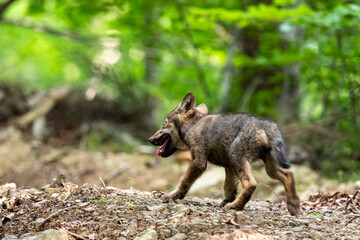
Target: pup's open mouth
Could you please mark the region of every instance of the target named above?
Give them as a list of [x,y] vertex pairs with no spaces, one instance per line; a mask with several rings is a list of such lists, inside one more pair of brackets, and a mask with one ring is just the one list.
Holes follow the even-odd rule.
[[165,134],[161,135],[158,139],[153,140],[151,143],[156,146],[160,146],[157,150],[157,155],[160,156],[166,151],[166,146],[167,146],[169,142],[171,137],[170,136],[169,134]]
[[167,138],[163,144],[157,149],[157,155],[160,156],[161,156],[161,155],[165,150],[165,148],[170,138],[168,135]]

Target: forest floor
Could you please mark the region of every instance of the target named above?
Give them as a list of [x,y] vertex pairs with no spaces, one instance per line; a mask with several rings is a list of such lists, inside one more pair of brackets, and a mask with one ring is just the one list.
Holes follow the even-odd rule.
[[163,193],[158,191],[150,192],[139,191],[134,189],[124,190],[117,188],[104,186],[100,187],[89,184],[77,185],[67,182],[61,176],[56,181],[40,190],[33,188],[17,188],[15,184],[8,184],[0,186],[0,238],[5,239],[131,239],[202,239],[360,239],[360,201],[359,197],[338,192],[332,195],[320,194],[313,195],[307,200],[302,202],[302,214],[298,216],[290,216],[286,209],[284,201],[250,201],[244,211],[225,210],[216,206],[220,200],[205,198],[189,197],[169,203],[162,203]]
[[[224,169],[210,165],[202,177],[198,179],[185,199],[165,204],[161,201],[163,194],[174,189],[187,166],[187,159],[179,156],[167,159],[160,159],[146,148],[133,153],[102,151],[91,151],[81,146],[75,147],[57,147],[28,140],[11,129],[0,137],[0,238],[5,239],[44,239],[48,236],[59,236],[55,239],[166,239],[337,239],[360,239],[360,193],[356,194],[360,186],[360,181],[353,183],[343,183],[325,179],[315,172],[305,166],[293,166],[299,195],[302,202],[303,213],[295,217],[288,214],[284,200],[284,190],[280,183],[267,177],[263,168],[255,166],[253,172],[259,186],[244,211],[225,210],[217,206],[223,194]],[[54,177],[58,179],[46,186]]]

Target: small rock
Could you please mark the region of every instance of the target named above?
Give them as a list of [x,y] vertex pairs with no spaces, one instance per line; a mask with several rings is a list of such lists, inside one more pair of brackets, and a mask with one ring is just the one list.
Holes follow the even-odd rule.
[[53,193],[52,195],[51,193],[51,198],[59,198],[60,195],[57,193]]
[[324,239],[323,235],[319,232],[315,231],[311,231],[309,234],[309,237],[313,239],[318,239],[316,240]]
[[135,239],[133,240],[156,240],[158,239],[158,235],[156,231],[153,229],[151,229],[151,230],[147,232],[143,235],[139,237],[135,237]]
[[203,232],[199,233],[196,233],[195,235],[197,240],[198,239],[206,239],[208,236],[208,234]]
[[136,233],[138,228],[138,224],[137,220],[134,220],[130,222],[127,228],[128,231],[129,229],[129,234],[132,235]]
[[95,208],[91,206],[89,207],[88,207],[83,210],[88,211],[90,212],[95,210]]
[[93,233],[89,235],[88,238],[92,240],[93,239],[97,239],[97,237],[98,237],[96,233]]
[[302,224],[301,226],[293,227],[292,230],[294,232],[300,232],[304,230],[304,226]]
[[175,235],[168,239],[171,240],[183,240],[187,239],[187,235],[186,235],[182,233],[179,233]]
[[315,224],[309,224],[309,228],[317,230],[320,230],[321,228],[321,227]]
[[121,234],[126,237],[129,233],[130,232],[127,228],[126,230],[122,231]]
[[41,208],[42,206],[41,202],[34,202],[36,203],[32,203],[32,207],[37,208]]
[[302,224],[309,224],[309,220],[305,219],[294,219],[294,221]]
[[19,238],[25,240],[68,240],[69,238],[69,237],[66,231],[62,230],[48,229],[32,237],[25,236],[27,237],[24,238]]
[[146,208],[150,211],[154,211],[159,210],[166,207],[168,205],[164,204],[160,204],[158,205],[150,206],[146,206]]
[[160,233],[163,237],[168,238],[171,236],[171,230],[169,229],[162,229],[161,228]]
[[33,222],[36,228],[37,228],[43,223],[45,219],[43,218],[38,218]]

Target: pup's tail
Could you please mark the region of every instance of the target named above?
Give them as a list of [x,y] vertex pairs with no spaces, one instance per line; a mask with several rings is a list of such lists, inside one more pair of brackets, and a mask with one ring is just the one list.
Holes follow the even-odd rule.
[[274,138],[270,138],[271,148],[270,153],[273,159],[278,162],[281,167],[287,169],[291,166],[286,155],[286,153],[283,139],[279,131]]

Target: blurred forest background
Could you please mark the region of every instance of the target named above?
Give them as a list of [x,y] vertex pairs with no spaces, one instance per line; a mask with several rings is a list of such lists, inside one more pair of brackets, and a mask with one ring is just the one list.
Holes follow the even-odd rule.
[[[292,162],[308,166],[321,177],[353,182],[359,180],[360,172],[360,45],[360,1],[334,0],[226,0],[222,1],[204,0],[145,1],[105,0],[101,1],[69,0],[0,0],[0,167],[0,182],[14,181],[21,185],[39,185],[62,172],[76,182],[92,181],[86,176],[102,176],[106,182],[119,186],[133,186],[136,177],[136,187],[148,190],[152,188],[163,190],[173,188],[182,172],[174,167],[174,161],[188,158],[181,155],[173,160],[161,160],[156,158],[154,149],[146,143],[147,138],[160,126],[167,113],[174,108],[187,92],[193,91],[199,103],[206,103],[211,113],[228,112],[248,112],[269,118],[279,123],[285,137],[289,157]],[[156,170],[164,179],[166,175],[176,176],[173,183],[158,179],[156,184],[145,187],[149,180],[143,177],[147,173],[152,179]],[[167,170],[160,170],[162,165],[168,166]],[[137,165],[144,170],[134,170]],[[318,176],[311,181],[316,183]]]

